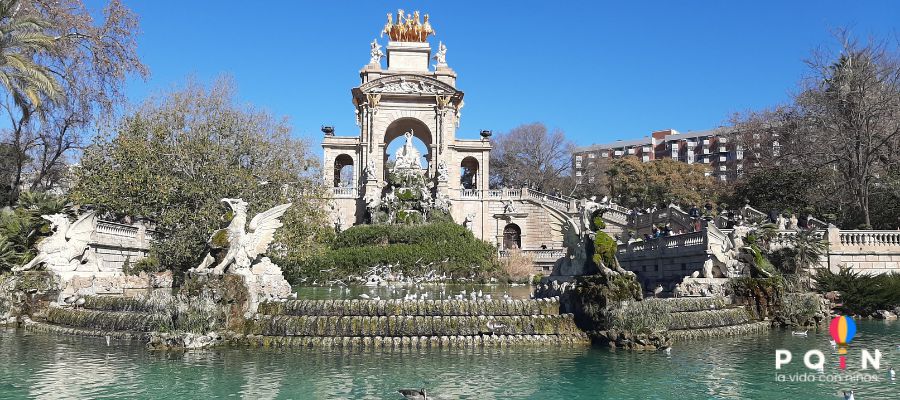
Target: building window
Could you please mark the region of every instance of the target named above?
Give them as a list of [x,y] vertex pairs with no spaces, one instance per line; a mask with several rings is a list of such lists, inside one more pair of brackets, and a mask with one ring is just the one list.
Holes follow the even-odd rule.
[[587,155],[589,156],[587,157],[592,159],[596,157],[596,154],[594,153],[590,153]]
[[609,155],[610,154],[606,151],[602,152],[601,153],[601,157],[607,158]]

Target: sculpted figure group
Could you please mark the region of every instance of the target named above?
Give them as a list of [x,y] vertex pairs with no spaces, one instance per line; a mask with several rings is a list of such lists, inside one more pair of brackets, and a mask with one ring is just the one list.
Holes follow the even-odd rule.
[[392,13],[387,13],[387,22],[382,32],[382,36],[387,33],[392,41],[415,42],[426,42],[428,35],[434,35],[435,33],[430,24],[428,14],[424,14],[424,22],[420,22],[420,12],[415,10],[414,14],[404,14],[403,10],[399,9],[397,13],[397,20],[394,24]]

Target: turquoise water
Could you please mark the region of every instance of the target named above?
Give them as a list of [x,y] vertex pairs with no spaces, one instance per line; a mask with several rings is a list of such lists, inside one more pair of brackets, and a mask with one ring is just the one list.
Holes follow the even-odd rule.
[[770,334],[676,345],[670,357],[661,353],[613,352],[606,349],[580,348],[512,349],[463,351],[391,352],[345,352],[316,349],[226,349],[183,353],[152,353],[135,343],[113,341],[110,346],[102,339],[68,337],[0,330],[0,398],[146,398],[169,399],[225,398],[334,399],[401,399],[395,389],[426,386],[435,399],[743,399],[839,399],[841,389],[854,388],[857,400],[900,398],[900,383],[887,381],[886,366],[900,363],[900,323],[860,322],[858,336],[850,345],[849,369],[859,369],[858,351],[862,348],[879,349],[884,353],[879,382],[850,384],[774,382],[774,348],[792,349],[795,361],[783,370],[786,374],[807,372],[802,365],[803,351],[820,347],[828,357],[827,374],[836,373],[837,359],[830,351],[827,332],[813,333],[803,339],[778,330]]

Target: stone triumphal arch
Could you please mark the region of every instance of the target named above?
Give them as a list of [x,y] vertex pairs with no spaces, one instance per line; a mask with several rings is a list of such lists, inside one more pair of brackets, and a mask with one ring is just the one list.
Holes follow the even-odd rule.
[[[422,172],[430,182],[431,196],[448,200],[453,220],[467,227],[478,237],[498,245],[501,250],[517,248],[531,250],[551,264],[564,253],[564,229],[578,213],[578,203],[573,199],[552,196],[523,188],[509,189],[489,189],[490,132],[484,131],[472,138],[459,138],[457,132],[464,104],[464,93],[457,88],[457,73],[447,64],[447,47],[440,41],[433,56],[431,45],[427,40],[430,28],[407,19],[403,26],[389,22],[384,31],[391,39],[384,50],[376,40],[372,41],[369,63],[360,70],[360,84],[351,91],[359,132],[354,136],[335,136],[332,128],[324,128],[324,180],[331,185],[332,218],[337,228],[342,229],[368,220],[366,205],[383,196],[389,170],[387,146],[395,139],[408,135],[420,140],[426,147]],[[344,168],[344,174],[334,168]]]

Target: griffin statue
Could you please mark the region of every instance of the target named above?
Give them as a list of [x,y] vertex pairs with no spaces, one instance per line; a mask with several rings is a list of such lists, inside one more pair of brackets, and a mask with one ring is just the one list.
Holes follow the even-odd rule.
[[40,217],[51,223],[51,235],[41,241],[37,245],[38,254],[29,262],[23,266],[13,269],[17,271],[26,271],[43,264],[48,270],[56,272],[64,272],[73,271],[80,265],[89,261],[87,254],[89,250],[88,245],[97,219],[96,214],[92,211],[81,216],[72,224],[66,214],[60,214],[44,215]]
[[[257,258],[265,252],[274,238],[275,231],[283,225],[280,219],[285,212],[291,205],[291,203],[276,206],[253,217],[248,227],[249,231],[245,229],[247,217],[247,203],[241,199],[225,198],[221,200],[229,205],[233,213],[229,226],[214,232],[209,241],[212,250],[205,257],[203,261],[194,271],[205,272],[212,266],[211,274],[221,275],[228,271],[248,270]],[[221,255],[224,251],[224,255],[219,259],[215,254]]]

